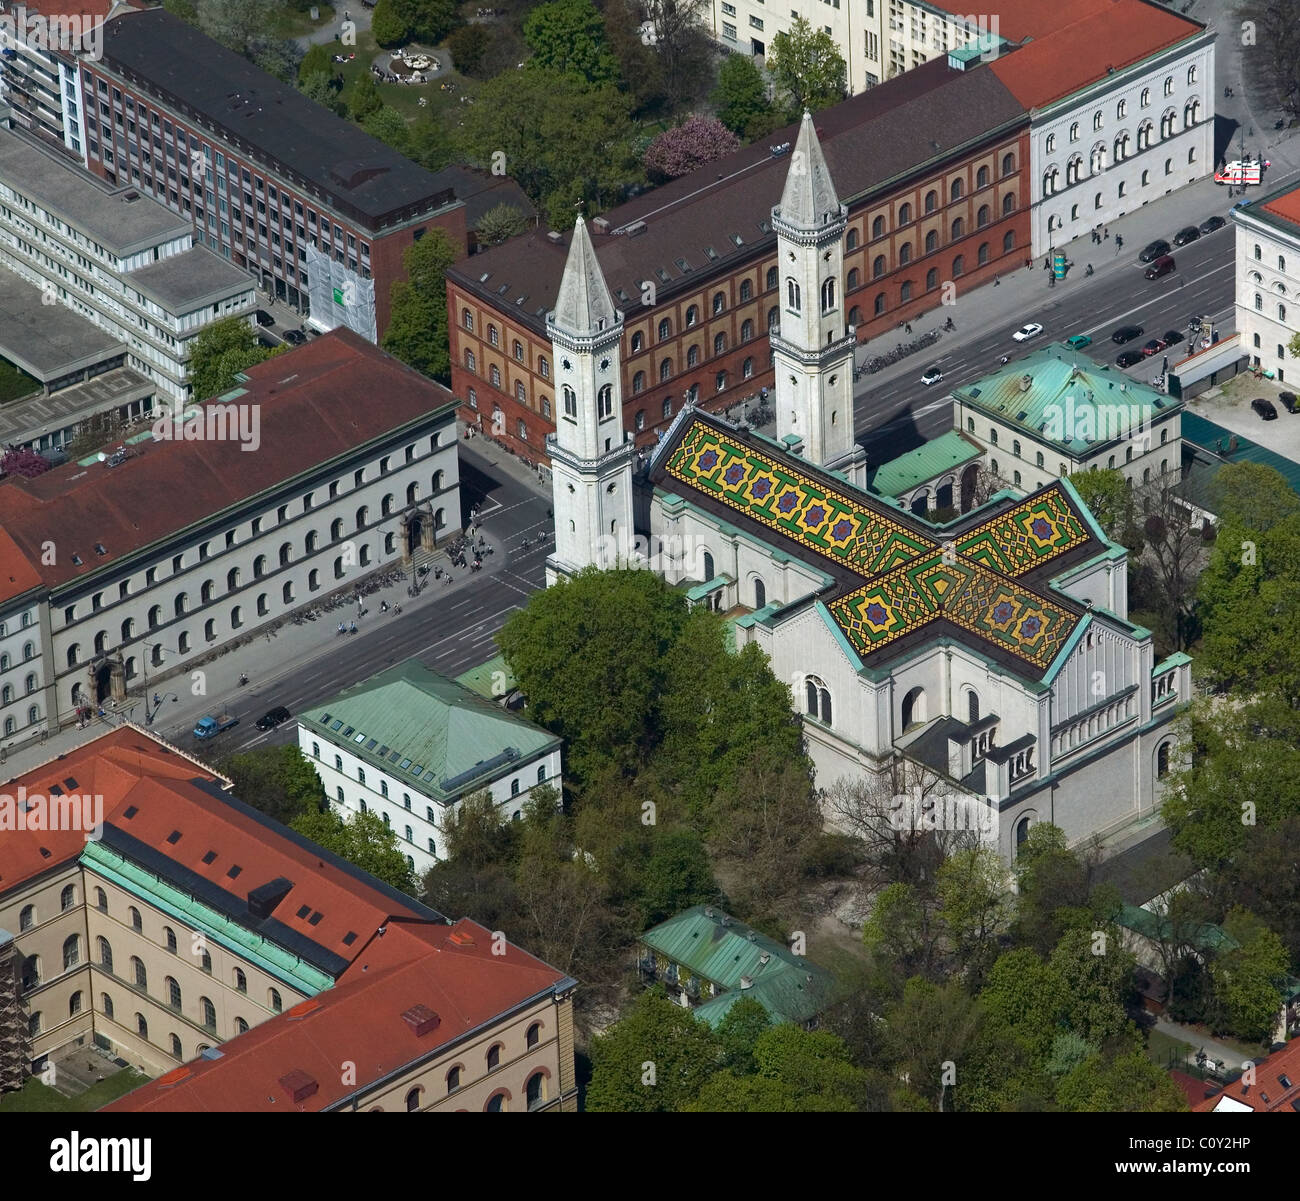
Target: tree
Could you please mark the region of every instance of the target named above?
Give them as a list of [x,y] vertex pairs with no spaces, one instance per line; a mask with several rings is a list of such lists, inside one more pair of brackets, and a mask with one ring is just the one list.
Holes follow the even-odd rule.
[[340,116],[339,87],[338,81],[330,74],[322,71],[310,73],[300,80],[299,89],[307,98]]
[[408,137],[406,155],[428,170],[436,173],[449,165],[456,157],[455,141],[438,116],[431,112],[426,112],[407,126]]
[[355,813],[346,821],[335,811],[306,812],[291,823],[291,828],[326,849],[401,891],[414,894],[415,886],[412,870],[394,832],[373,812]]
[[1220,956],[1209,966],[1214,995],[1215,1030],[1229,1032],[1244,1040],[1267,1042],[1279,1022],[1282,1009],[1283,987],[1288,977],[1289,957],[1280,937],[1240,906],[1233,908],[1223,922],[1223,929],[1240,944],[1238,948]]
[[1300,963],[1300,873],[1296,867],[1296,847],[1300,845],[1300,816],[1289,816],[1267,826],[1247,826],[1241,851],[1218,874],[1211,884],[1215,896],[1222,899],[1221,913],[1235,902],[1254,913],[1283,938],[1292,963]]
[[409,142],[409,127],[405,119],[394,108],[381,104],[379,108],[370,113],[360,124],[366,133],[401,153],[405,153]]
[[1241,527],[1261,534],[1266,533],[1289,517],[1300,512],[1300,498],[1278,470],[1263,464],[1244,461],[1225,465],[1217,471],[1210,483],[1211,503],[1222,524],[1236,528]]
[[719,891],[704,843],[696,832],[686,827],[659,833],[654,840],[654,849],[645,865],[642,888],[643,928],[651,927],[684,910],[698,904],[719,902]]
[[545,211],[554,228],[565,229],[572,227],[575,202],[582,201],[588,216],[617,201],[628,187],[643,179],[636,147],[638,131],[631,119],[631,99],[613,87],[592,88],[572,74],[533,66],[521,71],[510,71],[484,84],[474,105],[467,107],[459,133],[464,157],[484,168],[494,162],[496,153],[504,154],[506,168],[539,210]]
[[394,17],[403,25],[407,37],[428,46],[433,46],[443,41],[459,23],[456,0],[390,0]]
[[486,27],[480,24],[464,24],[457,29],[447,39],[446,48],[450,55],[457,71],[466,76],[477,77],[492,37]]
[[233,389],[238,374],[286,349],[282,346],[273,349],[263,346],[246,317],[232,316],[205,326],[192,342],[189,360],[189,372],[195,398],[206,398],[221,395]]
[[331,48],[324,44],[318,44],[307,48],[299,65],[299,80],[300,86],[310,75],[322,72],[331,76],[333,72],[333,62]]
[[233,796],[284,825],[290,824],[305,814],[319,812],[325,803],[324,789],[313,765],[295,744],[262,748],[229,756],[219,764],[219,771],[231,780]]
[[909,1088],[925,1102],[927,1108],[940,1111],[952,1108],[949,1091],[956,1081],[949,1065],[961,1064],[977,1037],[983,1017],[975,1000],[954,980],[942,986],[916,976],[907,982],[900,1000],[885,1017],[900,1076],[905,1073]]
[[754,1057],[754,1050],[757,1039],[773,1025],[771,1016],[762,1004],[750,997],[743,997],[731,1006],[717,1026],[716,1035],[721,1051],[721,1062],[724,1068],[742,1076],[754,1074],[757,1067]]
[[1018,891],[1014,937],[1044,955],[1049,954],[1067,927],[1092,921],[1092,877],[1095,864],[1091,856],[1087,860],[1066,847],[1064,832],[1054,825],[1040,822],[1031,827],[1028,837],[1019,849],[1016,862]]
[[778,94],[783,97],[789,120],[797,119],[804,110],[815,111],[837,103],[845,98],[847,71],[845,62],[831,36],[823,31],[814,31],[807,20],[801,17],[793,20],[789,32],[779,32],[774,36],[768,49],[766,65],[774,80]]
[[0,459],[0,475],[14,475],[26,478],[33,478],[49,470],[52,466],[45,458],[29,447],[6,451]]
[[69,459],[76,461],[104,448],[111,443],[118,442],[129,427],[129,423],[121,418],[115,411],[96,413],[79,423],[74,438],[64,448]]
[[237,53],[251,58],[256,49],[265,42],[268,32],[274,30],[282,20],[286,9],[285,0],[197,0],[196,12],[199,28],[208,36]]
[[605,44],[618,63],[620,75],[634,101],[636,111],[641,115],[660,110],[668,100],[664,66],[657,48],[646,44],[641,36],[639,11],[631,0],[607,0],[603,7]]
[[1095,1053],[1067,1073],[1058,1085],[1057,1098],[1063,1110],[1073,1112],[1171,1113],[1188,1111],[1189,1107],[1183,1092],[1169,1075],[1138,1049],[1109,1058]]
[[1170,1001],[1179,976],[1201,943],[1201,936],[1212,916],[1209,899],[1200,892],[1185,888],[1154,899],[1145,906],[1158,917],[1158,922],[1148,937],[1155,949],[1166,985],[1165,1003]]
[[904,884],[891,884],[881,891],[874,900],[871,911],[863,926],[863,943],[876,960],[897,975],[904,978],[919,972],[927,975],[933,970],[939,932],[932,921],[929,907],[912,886]]
[[475,229],[480,246],[494,246],[525,232],[529,226],[528,218],[518,208],[505,203],[501,203],[488,210],[480,217]]
[[348,94],[347,104],[350,117],[358,123],[362,123],[373,114],[378,112],[384,107],[382,99],[379,95],[375,78],[370,72],[364,72],[357,77]]
[[991,967],[979,997],[980,1003],[990,1022],[1009,1033],[1028,1053],[1035,1064],[1042,1066],[1048,1062],[1055,1038],[1060,1032],[1059,1015],[1064,1003],[1061,993],[1063,978],[1030,949],[1020,948],[1003,953]]
[[403,263],[408,278],[392,284],[390,322],[382,340],[383,348],[411,367],[444,382],[450,380],[450,358],[446,303],[445,271],[458,257],[458,249],[442,229],[434,227],[428,230],[425,236],[404,250]]
[[967,971],[967,987],[976,992],[988,968],[997,954],[999,941],[1010,927],[1014,912],[1010,888],[1010,875],[997,852],[987,847],[973,847],[957,851],[939,867],[936,883],[940,902],[939,917],[948,930],[958,960]]
[[619,78],[618,63],[605,45],[603,21],[590,0],[551,0],[536,7],[530,12],[523,25],[524,38],[533,52],[531,66],[572,75],[590,85],[598,87],[617,83]]
[[372,12],[371,30],[376,41],[380,46],[389,48],[402,46],[408,40],[408,30],[402,18],[397,15],[394,0],[378,0]]
[[493,929],[519,925],[518,906],[514,880],[516,854],[516,823],[502,823],[499,809],[488,791],[467,796],[443,822],[443,857],[424,875],[421,898],[434,909],[451,917],[469,916]]
[[607,763],[631,775],[658,743],[661,727],[659,712],[667,653],[686,623],[687,609],[684,597],[651,572],[628,569],[603,571],[590,568],[556,586],[533,594],[524,607],[510,616],[497,639],[511,671],[528,701],[529,718],[566,739],[566,775],[575,787],[597,775]]
[[720,1049],[713,1031],[690,1012],[673,1003],[658,989],[642,992],[624,1018],[591,1041],[592,1075],[585,1100],[588,1112],[679,1112],[696,1097],[718,1063]]
[[1118,929],[1110,924],[1098,923],[1096,930],[1078,927],[1067,929],[1048,960],[1049,971],[1060,981],[1058,995],[1062,1000],[1060,1018],[1064,1025],[1093,1045],[1101,1046],[1129,1030],[1125,1005],[1132,988],[1134,956],[1122,947]]
[[303,53],[297,42],[292,39],[267,39],[256,45],[250,56],[254,64],[262,70],[286,83],[293,83],[298,77]]
[[674,112],[689,106],[706,92],[713,76],[713,63],[716,50],[704,26],[705,0],[642,0],[641,7],[648,25],[653,31],[654,49],[662,69],[663,86],[669,108]]
[[1192,519],[1190,511],[1179,501],[1167,479],[1158,478],[1135,489],[1144,545],[1143,564],[1151,565],[1155,585],[1154,596],[1147,596],[1135,607],[1163,637],[1163,642],[1174,651],[1183,650],[1190,645],[1197,631],[1193,610],[1198,578],[1206,562],[1206,540],[1200,523]]
[[1134,495],[1122,473],[1114,468],[1074,473],[1066,477],[1095,519],[1107,538],[1135,552],[1140,552],[1143,545],[1142,534],[1138,523]]
[[672,179],[689,173],[739,149],[740,140],[718,119],[693,114],[681,124],[658,135],[650,144],[645,153],[644,162],[647,171],[664,179]]
[[1300,117],[1300,27],[1296,23],[1294,5],[1288,0],[1253,0],[1240,10],[1240,20],[1252,22],[1254,27],[1254,40],[1251,45],[1258,48],[1258,52],[1250,54],[1247,69],[1253,82],[1260,85],[1269,105],[1288,113],[1292,118]]
[[718,81],[710,99],[716,110],[719,120],[734,133],[745,140],[753,140],[770,132],[783,122],[783,114],[778,113],[768,97],[766,84],[758,67],[751,56],[744,54],[732,54],[727,57],[719,70]]

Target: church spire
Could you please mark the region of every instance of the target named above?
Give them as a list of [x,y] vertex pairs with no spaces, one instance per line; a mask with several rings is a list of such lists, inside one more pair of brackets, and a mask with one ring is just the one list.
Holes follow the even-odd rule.
[[614,304],[606,284],[584,221],[579,214],[576,222],[554,311],[549,320],[563,332],[582,337],[593,336],[599,331],[609,329],[617,320]]
[[841,207],[810,113],[805,109],[779,207],[780,218],[790,226],[807,230],[816,229],[839,218]]

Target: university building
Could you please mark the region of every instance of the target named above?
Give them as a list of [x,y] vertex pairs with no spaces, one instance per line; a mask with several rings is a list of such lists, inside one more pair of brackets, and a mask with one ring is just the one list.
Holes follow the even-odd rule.
[[244,636],[387,565],[417,561],[461,526],[454,408],[446,391],[349,331],[339,330],[249,369],[235,389],[127,440],[115,453],[55,468],[33,479],[11,477],[0,484],[0,622],[21,631],[27,613],[31,658],[11,659],[12,696],[6,688],[0,714],[5,744],[62,727],[92,706],[130,707],[137,688],[147,717],[151,686]]
[[846,216],[810,117],[805,116],[772,222],[779,239],[780,368],[775,377],[776,437],[770,438],[690,404],[682,408],[640,472],[634,470],[619,392],[626,319],[600,276],[585,226],[576,225],[558,307],[548,319],[571,403],[551,440],[557,545],[547,564],[549,582],[632,556],[636,535],[685,552],[654,564],[695,602],[727,614],[737,643],[761,646],[778,678],[790,681],[821,789],[845,780],[888,794],[901,775],[934,781],[932,796],[1009,859],[1038,820],[1060,825],[1071,842],[1124,829],[1157,813],[1176,747],[1171,721],[1191,696],[1190,659],[1179,653],[1157,664],[1151,632],[1128,621],[1126,550],[1108,541],[1067,480],[1054,481],[1024,497],[1008,490],[939,526],[863,486],[839,409],[843,367],[834,335],[848,300],[840,256],[821,249],[840,234]]
[[334,808],[346,817],[373,811],[392,829],[418,878],[446,855],[445,826],[467,796],[488,792],[504,820],[519,820],[534,789],[547,785],[561,794],[561,739],[412,658],[350,688],[326,702],[303,712],[298,719],[299,748],[315,769]]
[[1236,321],[1242,352],[1250,357],[1250,365],[1273,372],[1278,382],[1295,384],[1298,373],[1289,367],[1291,341],[1300,331],[1300,303],[1295,299],[1300,291],[1300,188],[1292,188],[1260,198],[1245,206],[1233,209],[1230,215],[1236,231]]
[[[10,829],[0,841],[0,928],[14,935],[19,971],[0,983],[0,1062],[17,1061],[33,1072],[79,1048],[96,1048],[158,1079],[114,1103],[114,1111],[506,1110],[575,1109],[571,1001],[576,982],[467,919],[453,922],[239,801],[209,769],[128,723],[23,776],[25,815],[44,805],[93,795],[103,826],[91,833],[58,820],[55,829]],[[351,1077],[339,1069],[344,1060],[356,1065]]]

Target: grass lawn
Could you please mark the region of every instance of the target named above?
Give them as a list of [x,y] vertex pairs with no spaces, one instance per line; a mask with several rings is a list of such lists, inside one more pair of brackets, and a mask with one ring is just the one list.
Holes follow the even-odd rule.
[[[440,115],[447,107],[459,107],[459,96],[476,91],[476,84],[454,70],[438,77],[437,81],[424,85],[377,83],[378,93],[385,104],[393,108],[409,121],[426,112]],[[377,54],[388,52],[379,47],[370,30],[358,31],[357,46],[342,48],[334,44],[331,53],[339,52],[356,53],[356,58],[346,64],[331,64],[335,75],[344,81],[342,96],[346,99],[354,82],[368,73]],[[439,84],[452,81],[457,87],[456,93],[441,92]],[[422,110],[418,102],[422,97],[428,99],[427,109]],[[432,54],[445,56],[445,52],[435,48]]]
[[1173,1066],[1187,1071],[1186,1055],[1193,1050],[1187,1043],[1182,1042],[1159,1030],[1151,1029],[1148,1035],[1146,1051],[1149,1059],[1159,1067],[1166,1070]]
[[40,389],[40,383],[6,360],[0,359],[0,403],[5,403],[28,395]]
[[149,1078],[130,1068],[125,1068],[97,1083],[76,1098],[69,1098],[42,1083],[37,1077],[30,1077],[21,1090],[3,1095],[0,1099],[0,1113],[33,1112],[88,1112],[96,1110],[147,1082]]

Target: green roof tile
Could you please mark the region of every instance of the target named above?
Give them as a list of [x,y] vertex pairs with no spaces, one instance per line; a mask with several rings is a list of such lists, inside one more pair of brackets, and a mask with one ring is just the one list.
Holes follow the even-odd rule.
[[983,452],[981,447],[971,441],[962,433],[954,430],[948,432],[897,458],[884,463],[868,472],[867,486],[872,491],[883,496],[895,497],[939,476],[948,471],[980,457]]

